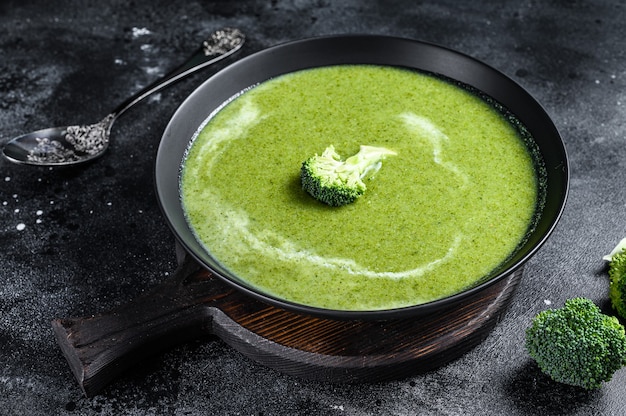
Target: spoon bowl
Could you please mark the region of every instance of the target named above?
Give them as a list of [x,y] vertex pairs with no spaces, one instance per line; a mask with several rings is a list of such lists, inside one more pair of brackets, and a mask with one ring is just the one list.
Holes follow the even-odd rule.
[[223,59],[240,49],[245,40],[245,35],[237,28],[222,28],[212,33],[208,39],[204,41],[202,45],[187,61],[163,77],[139,91],[122,103],[99,122],[86,125],[74,125],[48,128],[32,132],[16,137],[4,145],[3,154],[6,159],[15,163],[39,166],[66,166],[88,162],[102,155],[108,147],[111,128],[117,118],[134,105],[153,93],[162,89],[200,69]]
[[4,157],[15,163],[48,166],[60,166],[86,162],[101,156],[108,147],[110,131],[115,119],[109,115],[99,122],[91,125],[79,125],[49,128],[31,132],[15,138],[5,145],[3,151]]

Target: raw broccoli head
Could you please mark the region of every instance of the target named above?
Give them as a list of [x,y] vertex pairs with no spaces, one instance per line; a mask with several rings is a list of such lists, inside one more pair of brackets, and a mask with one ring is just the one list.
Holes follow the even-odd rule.
[[304,161],[301,168],[301,181],[303,189],[316,199],[331,206],[342,206],[353,202],[365,192],[366,186],[363,179],[379,170],[385,157],[396,153],[386,148],[361,145],[358,153],[342,161],[340,156],[331,144],[322,154],[313,156]]
[[608,274],[610,279],[609,294],[612,305],[620,316],[626,320],[626,249],[622,249],[611,257]]
[[526,331],[526,347],[531,357],[535,359],[540,369],[555,381],[588,389],[600,388],[602,382],[609,381],[617,370],[626,365],[626,337],[624,328],[615,317],[603,314],[591,300],[583,298],[575,298],[566,301],[563,308],[542,311],[534,318],[531,325]]

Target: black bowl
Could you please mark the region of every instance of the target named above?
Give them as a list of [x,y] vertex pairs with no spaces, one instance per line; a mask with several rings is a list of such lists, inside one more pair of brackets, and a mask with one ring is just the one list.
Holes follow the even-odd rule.
[[[560,217],[567,197],[569,178],[567,154],[562,140],[553,122],[538,102],[518,84],[497,70],[471,57],[440,46],[408,39],[368,35],[347,35],[315,38],[287,43],[257,52],[225,68],[206,81],[189,96],[176,111],[164,132],[156,160],[156,187],[161,208],[178,241],[199,263],[230,284],[256,298],[283,309],[335,319],[388,319],[424,315],[470,300],[488,287],[518,271],[548,238]],[[460,293],[427,303],[395,309],[366,311],[343,311],[324,309],[295,303],[271,296],[256,289],[241,279],[228,273],[211,257],[196,239],[186,220],[180,197],[179,180],[180,169],[190,142],[208,116],[229,99],[247,88],[277,76],[302,69],[339,64],[367,64],[396,66],[416,69],[440,75],[464,84],[495,101],[518,119],[531,135],[541,163],[541,188],[544,198],[537,210],[534,226],[515,253],[494,272],[474,286]]]

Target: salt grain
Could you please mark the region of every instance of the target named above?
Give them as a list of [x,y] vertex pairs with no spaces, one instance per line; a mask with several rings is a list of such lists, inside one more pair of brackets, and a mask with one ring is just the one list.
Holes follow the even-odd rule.
[[146,27],[142,28],[133,27],[132,30],[132,34],[134,38],[141,36],[148,35],[152,33],[149,29],[145,28]]
[[152,75],[159,74],[160,70],[161,71],[160,67],[156,66],[154,67],[145,67],[145,71],[148,75]]

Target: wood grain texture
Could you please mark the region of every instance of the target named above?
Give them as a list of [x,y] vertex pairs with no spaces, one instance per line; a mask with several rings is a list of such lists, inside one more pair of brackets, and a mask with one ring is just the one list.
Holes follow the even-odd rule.
[[478,344],[488,335],[505,311],[522,274],[521,269],[451,309],[442,310],[434,316],[382,321],[355,321],[326,319],[286,311],[251,298],[212,275],[189,257],[183,255],[180,266],[170,278],[147,294],[110,312],[86,317],[53,320],[52,325],[59,345],[85,395],[93,396],[123,372],[144,358],[164,351],[178,344],[209,335],[216,335],[229,345],[257,362],[290,375],[327,382],[373,382],[400,378],[437,368],[457,358]]

